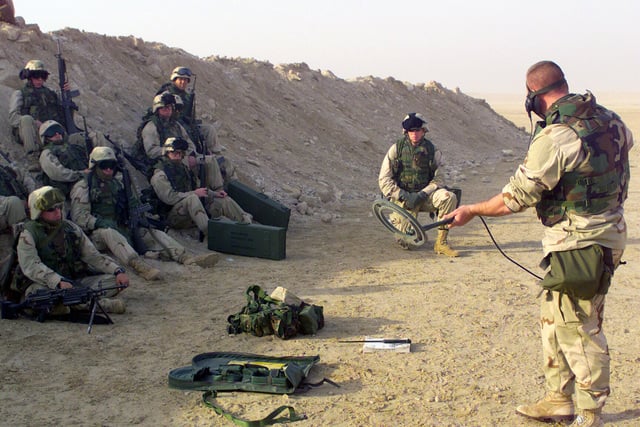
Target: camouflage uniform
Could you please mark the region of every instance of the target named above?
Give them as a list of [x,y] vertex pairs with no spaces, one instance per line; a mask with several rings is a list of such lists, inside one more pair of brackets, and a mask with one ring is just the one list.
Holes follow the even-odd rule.
[[[98,250],[109,249],[119,261],[127,265],[134,259],[138,257],[138,254],[131,245],[129,231],[125,224],[126,218],[120,213],[126,213],[126,207],[118,201],[126,196],[119,173],[113,180],[101,180],[95,172],[91,172],[86,178],[77,182],[71,192],[71,212],[72,220],[81,227],[89,235]],[[139,230],[142,240],[149,251],[159,251],[164,258],[171,259],[179,262],[185,259],[186,250],[182,245],[162,231],[157,229],[141,227]],[[89,182],[91,182],[91,197],[89,189]],[[129,203],[137,203],[137,200],[133,200]]]
[[[18,239],[17,252],[19,265],[11,285],[13,290],[26,296],[42,288],[54,289],[63,281],[72,281],[75,286],[87,286],[93,288],[114,286],[116,282],[116,275],[125,271],[108,257],[99,253],[89,239],[76,224],[63,219],[56,223],[49,223],[41,218],[41,211],[63,201],[64,197],[58,190],[46,185],[32,192],[29,197],[30,214],[31,219],[27,221]],[[107,298],[102,301],[110,308],[118,306],[117,312],[124,312],[124,302]],[[52,315],[68,313],[68,307],[59,306],[54,308]],[[46,193],[47,201],[38,206],[38,197]],[[106,297],[114,297],[119,291],[115,289],[107,292]]]
[[25,206],[29,193],[35,189],[36,185],[34,181],[27,173],[16,167],[5,165],[0,165],[0,231],[26,220],[26,213]]
[[[424,138],[414,147],[406,136],[392,145],[385,156],[379,174],[378,181],[379,187],[384,196],[405,209],[417,218],[419,212],[435,212],[439,221],[456,208],[458,200],[455,194],[445,188],[444,177],[444,163],[441,151],[435,148],[432,142]],[[428,196],[416,204],[413,208],[409,208],[401,196],[402,190],[410,192],[422,192]],[[393,213],[390,221],[395,221],[398,229],[405,232],[409,224]],[[441,227],[439,238],[435,245],[436,251],[440,241],[446,238],[446,227]],[[457,252],[448,248],[447,251],[453,256],[457,256]]]
[[[557,100],[546,113],[545,121],[539,122],[525,160],[502,191],[504,203],[514,213],[535,206],[546,229],[542,243],[545,257],[555,252],[575,250],[596,245],[610,249],[613,270],[618,265],[625,247],[627,229],[623,214],[629,176],[628,152],[633,145],[632,135],[617,115],[596,104],[595,98],[589,93],[585,95],[567,95]],[[540,322],[543,345],[545,384],[550,396],[566,400],[575,390],[577,407],[583,410],[596,410],[603,406],[610,391],[610,360],[607,342],[602,328],[605,294],[597,294],[591,299],[580,299],[563,292],[546,290],[542,301]],[[552,270],[547,274],[558,274]]]
[[[247,213],[231,198],[227,196],[223,198],[214,197],[214,191],[210,189],[204,205],[194,191],[198,186],[198,181],[191,171],[181,163],[175,163],[164,157],[157,165],[150,183],[159,199],[164,203],[172,207],[168,214],[167,221],[172,228],[190,228],[194,223],[205,236],[208,234],[208,218],[207,211],[213,218],[223,216],[236,221],[251,222],[251,216]],[[217,162],[211,162],[210,166],[217,167]],[[222,180],[218,170],[218,179]]]
[[46,87],[36,88],[28,81],[23,88],[15,91],[10,98],[9,111],[9,121],[14,133],[23,145],[26,152],[28,153],[40,151],[42,143],[38,134],[38,128],[36,121],[44,122],[48,120],[54,120],[59,123],[63,123],[64,116],[61,104],[56,92]]
[[85,177],[85,171],[88,159],[85,147],[80,145],[69,143],[66,134],[62,143],[47,143],[40,154],[40,165],[44,174],[43,179],[45,185],[50,185],[59,189],[68,197],[74,184]]

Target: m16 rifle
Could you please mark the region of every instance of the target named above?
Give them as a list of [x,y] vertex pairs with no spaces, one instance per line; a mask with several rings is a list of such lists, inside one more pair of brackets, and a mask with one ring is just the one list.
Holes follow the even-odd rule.
[[[107,318],[107,323],[112,324],[113,322],[100,304],[99,299],[105,295],[107,291],[124,289],[128,285],[117,285],[108,287],[101,287],[94,289],[87,287],[77,286],[67,289],[40,289],[28,295],[24,301],[20,303],[13,303],[7,300],[2,301],[1,306],[1,319],[16,319],[24,309],[30,309],[33,313],[34,318],[40,322],[44,322],[54,307],[61,304],[65,306],[72,306],[82,304],[89,304],[89,309],[91,313],[87,334],[91,332],[96,310],[100,309],[102,313]],[[64,279],[72,284],[72,281]]]
[[73,111],[77,111],[78,107],[72,99],[80,94],[79,90],[69,90],[64,88],[67,81],[66,60],[62,57],[60,40],[58,38],[57,45],[58,50],[56,55],[57,61],[59,79],[59,83],[61,95],[61,102],[64,114],[65,126],[68,135],[79,133],[80,131],[75,124],[73,116]]
[[118,167],[122,174],[123,184],[125,192],[127,215],[127,220],[126,224],[130,233],[133,246],[138,254],[143,255],[147,252],[147,247],[142,238],[140,232],[140,227],[148,228],[149,224],[146,217],[146,212],[151,211],[153,207],[148,203],[132,203],[132,201],[138,201],[137,197],[134,193],[134,188],[123,155],[124,151],[116,142],[112,141],[108,135],[105,135],[105,139],[113,145],[116,156]]
[[[195,90],[196,86],[196,74],[192,74],[193,78],[191,112],[191,125],[194,141],[197,142],[201,151],[201,158],[198,171],[199,175],[200,186],[207,188],[206,158],[207,152],[206,140],[205,142],[197,123],[196,114],[196,94]],[[201,230],[199,233],[199,240],[200,242],[204,241],[204,234]],[[203,207],[206,207],[206,198],[200,198]]]

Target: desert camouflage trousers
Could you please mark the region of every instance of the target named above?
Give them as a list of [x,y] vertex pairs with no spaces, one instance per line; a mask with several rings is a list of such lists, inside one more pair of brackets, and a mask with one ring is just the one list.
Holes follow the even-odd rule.
[[[101,228],[92,231],[90,238],[98,250],[102,251],[108,249],[118,260],[122,265],[129,265],[129,261],[139,256],[139,255],[129,243],[125,236],[116,230],[111,228]],[[185,249],[181,244],[161,230],[150,228],[140,228],[140,236],[148,251],[160,252],[161,257],[176,261],[185,253]]]
[[17,223],[24,221],[26,218],[25,203],[16,196],[0,196],[0,231],[5,229]]
[[[545,291],[542,297],[540,320],[544,363],[545,386],[547,390],[568,395],[575,393],[576,407],[580,409],[592,409],[601,408],[610,392],[610,358],[607,341],[603,331],[605,296],[598,294],[590,300],[583,300],[553,291]],[[612,250],[614,266],[618,266],[623,250]]]
[[[457,203],[457,196],[452,192],[442,188],[441,188],[436,190],[430,195],[428,199],[414,207],[414,209],[409,209],[404,201],[394,201],[394,203],[400,206],[417,219],[419,212],[433,212],[437,213],[437,221],[441,220],[445,215],[455,210]],[[392,212],[389,217],[391,223],[399,230],[405,234],[410,224],[400,216]]]
[[222,216],[235,221],[244,222],[251,222],[251,215],[243,211],[241,207],[231,197],[217,198],[208,197],[205,202],[206,206],[206,210],[199,198],[192,193],[173,206],[167,217],[167,222],[170,227],[175,228],[188,228],[192,227],[194,223],[201,232],[206,236],[208,235],[208,228],[209,214],[211,218],[217,218]]

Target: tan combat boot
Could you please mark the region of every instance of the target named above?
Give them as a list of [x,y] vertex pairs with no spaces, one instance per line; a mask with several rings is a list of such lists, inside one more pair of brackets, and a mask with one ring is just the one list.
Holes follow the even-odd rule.
[[160,275],[162,274],[161,271],[149,265],[139,257],[135,257],[130,260],[128,264],[130,266],[134,269],[136,273],[145,279],[151,281],[159,279]]
[[568,420],[572,418],[574,414],[574,405],[571,396],[556,392],[548,392],[542,399],[535,403],[527,405],[521,405],[516,408],[516,413],[524,416],[542,421],[557,421]]
[[199,254],[198,255],[185,252],[177,258],[177,262],[187,265],[197,265],[204,268],[212,267],[218,262],[219,258],[219,254],[214,252]]
[[600,427],[605,425],[601,417],[601,410],[599,407],[598,409],[588,410],[580,410],[578,415],[570,426],[571,427],[577,426],[578,427]]
[[455,257],[460,256],[458,252],[450,247],[447,240],[448,230],[439,229],[437,238],[434,245],[434,250],[436,254],[442,254],[451,257]]
[[99,301],[101,307],[108,313],[121,314],[125,313],[126,309],[126,304],[122,299],[118,298],[101,298]]

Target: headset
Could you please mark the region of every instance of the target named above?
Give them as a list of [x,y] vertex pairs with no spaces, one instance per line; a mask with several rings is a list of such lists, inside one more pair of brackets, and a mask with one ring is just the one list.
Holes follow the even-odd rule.
[[566,80],[564,77],[559,80],[543,88],[536,91],[529,91],[526,97],[525,102],[525,108],[530,120],[531,118],[531,112],[535,112],[537,115],[540,108],[540,102],[537,96],[546,93],[563,85],[566,84]]

